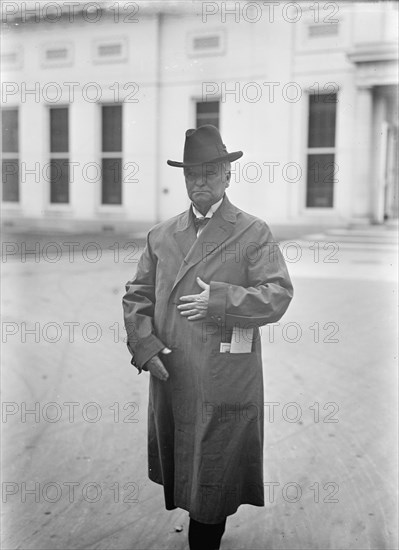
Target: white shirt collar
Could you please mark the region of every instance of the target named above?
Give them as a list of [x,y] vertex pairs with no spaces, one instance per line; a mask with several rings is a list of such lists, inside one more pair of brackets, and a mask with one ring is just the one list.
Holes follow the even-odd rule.
[[223,201],[223,196],[219,201],[213,204],[208,211],[204,217],[196,208],[192,202],[192,207],[194,215],[198,218],[203,218],[203,217],[207,218],[211,218],[218,209]]

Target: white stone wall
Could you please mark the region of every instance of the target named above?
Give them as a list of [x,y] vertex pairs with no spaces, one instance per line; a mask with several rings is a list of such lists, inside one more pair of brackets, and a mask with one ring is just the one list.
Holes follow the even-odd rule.
[[[359,151],[370,152],[372,99],[358,86],[358,70],[347,54],[360,45],[381,45],[397,40],[397,30],[394,24],[396,9],[393,4],[338,3],[338,12],[320,9],[319,20],[339,19],[339,34],[309,39],[309,26],[315,22],[315,12],[307,8],[314,3],[301,3],[300,17],[294,23],[295,12],[283,12],[284,2],[271,15],[267,10],[242,12],[223,18],[220,10],[204,19],[199,6],[186,3],[160,15],[155,10],[139,12],[138,23],[116,23],[110,16],[94,24],[79,20],[69,23],[34,22],[21,25],[17,31],[5,34],[3,51],[19,51],[19,68],[6,70],[3,79],[11,83],[3,106],[20,108],[20,158],[23,174],[39,163],[39,176],[26,174],[20,183],[20,204],[4,204],[5,216],[44,220],[58,218],[74,221],[108,223],[154,223],[181,212],[188,206],[182,170],[167,166],[166,159],[182,160],[185,130],[195,125],[195,100],[207,97],[221,100],[221,134],[229,150],[244,150],[244,156],[235,164],[229,196],[240,207],[273,223],[339,223],[355,216],[368,217],[371,211],[372,184],[366,164],[359,169]],[[338,168],[334,209],[305,208],[308,98],[316,83],[321,89],[333,85],[340,91],[337,109],[336,161]],[[101,165],[101,103],[113,103],[116,92],[114,83],[118,83],[122,99],[138,85],[138,92],[123,104],[123,162],[126,180],[139,179],[123,183],[123,206],[102,206],[100,181],[86,181],[95,174],[88,164]],[[49,108],[50,104],[70,106],[70,161],[75,164],[69,205],[50,205],[49,184],[42,172],[49,159]],[[92,50],[97,41],[123,37],[126,48],[122,62],[95,63]],[[221,33],[222,51],[213,55],[194,55],[189,46],[191,36],[204,34]],[[72,58],[63,66],[46,67],[43,61],[43,48],[49,45],[70,44]],[[62,91],[62,98],[51,104],[49,82],[55,82]],[[90,82],[97,84],[101,92],[99,102],[89,101],[95,88],[84,88]],[[75,83],[73,101],[69,102],[66,82]],[[23,87],[38,89],[38,98],[23,94]]]

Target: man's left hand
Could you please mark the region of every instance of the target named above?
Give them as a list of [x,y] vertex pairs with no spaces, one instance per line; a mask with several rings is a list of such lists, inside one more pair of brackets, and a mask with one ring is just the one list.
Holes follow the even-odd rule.
[[187,317],[188,320],[191,321],[202,319],[206,317],[208,306],[209,300],[210,286],[201,280],[200,277],[197,277],[197,283],[203,290],[201,293],[193,295],[184,296],[180,298],[180,301],[187,302],[176,307],[180,310],[181,315]]

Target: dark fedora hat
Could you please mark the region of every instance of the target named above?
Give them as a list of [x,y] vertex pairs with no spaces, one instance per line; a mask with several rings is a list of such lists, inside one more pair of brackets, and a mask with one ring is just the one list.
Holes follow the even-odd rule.
[[226,147],[223,143],[218,129],[214,126],[209,124],[201,126],[197,129],[190,129],[186,131],[186,138],[185,142],[183,162],[167,160],[167,164],[174,167],[187,167],[198,166],[207,163],[217,163],[225,161],[235,161],[243,155],[242,151],[228,153]]

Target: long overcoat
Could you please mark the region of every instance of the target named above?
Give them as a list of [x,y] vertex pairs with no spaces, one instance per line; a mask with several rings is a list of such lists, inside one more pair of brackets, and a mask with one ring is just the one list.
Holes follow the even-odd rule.
[[[292,286],[283,257],[266,223],[234,207],[225,196],[222,203],[197,239],[192,219],[192,209],[154,227],[150,232],[134,278],[127,283],[123,300],[125,323],[133,363],[140,371],[147,360],[168,346],[173,353],[160,356],[170,376],[166,383],[150,375],[148,430],[149,479],[163,485],[166,509],[179,507],[188,511],[193,519],[203,523],[217,523],[235,512],[240,504],[264,505],[263,476],[263,381],[259,327],[279,320],[286,310],[292,297]],[[210,285],[210,297],[206,319],[189,322],[177,309],[180,296],[202,293],[196,280],[197,276]],[[245,341],[250,348],[248,352],[223,353],[220,345],[233,339]],[[252,348],[250,343],[251,328],[253,333]]]

